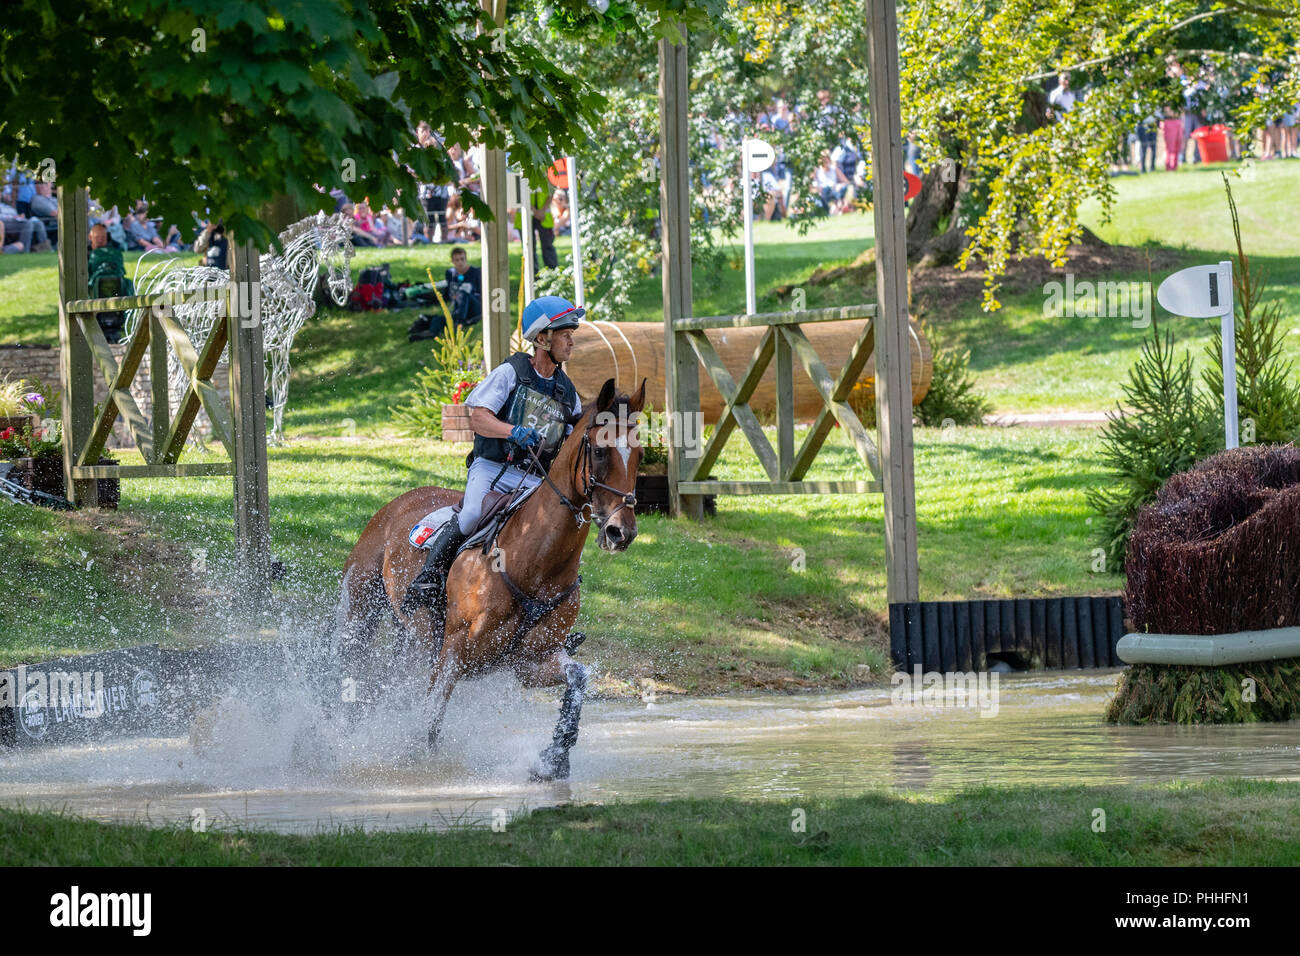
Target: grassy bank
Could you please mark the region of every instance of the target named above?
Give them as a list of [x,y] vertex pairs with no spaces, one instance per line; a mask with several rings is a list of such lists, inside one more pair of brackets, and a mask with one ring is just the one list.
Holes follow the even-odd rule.
[[[0,841],[9,863],[27,865],[185,866],[192,865],[775,865],[1293,866],[1300,863],[1300,838],[1293,824],[1300,809],[1300,784],[1226,779],[1204,783],[1114,787],[979,789],[940,799],[876,794],[844,799],[759,803],[724,800],[690,800],[546,809],[514,820],[499,834],[486,828],[368,834],[347,828],[308,837],[254,831],[152,829],[139,825],[105,825],[53,814],[0,810]],[[1104,811],[1104,832],[1093,830],[1098,810]],[[792,827],[799,809],[805,817],[802,833]]]
[[[625,555],[611,556],[588,544],[580,625],[591,637],[583,652],[616,684],[652,677],[663,685],[695,691],[856,683],[882,671],[886,650],[883,524],[878,495],[724,498],[717,517],[698,524],[640,515],[639,538]],[[0,663],[147,640],[224,636],[220,613],[229,602],[231,539],[229,479],[136,480],[127,484],[119,514],[67,515],[21,507],[0,507],[0,578],[24,583],[29,600],[0,602]],[[1092,573],[1085,489],[1099,478],[1095,432],[1088,430],[917,430],[918,521],[924,599],[1088,592],[1117,588],[1118,576]],[[463,473],[464,447],[413,439],[298,439],[270,452],[273,548],[288,570],[276,593],[304,629],[332,617],[341,567],[366,521],[386,501],[415,484],[455,484]],[[862,468],[837,432],[818,468],[826,478],[862,478]],[[758,478],[756,461],[736,450],[723,459],[718,473]],[[151,530],[152,550],[133,555],[143,529]]]
[[[1048,276],[1036,268],[1020,279],[1009,279],[997,313],[980,310],[980,278],[951,272],[938,286],[914,278],[914,292],[927,303],[929,317],[958,345],[971,351],[973,368],[997,411],[1108,410],[1114,406],[1145,331],[1128,318],[1053,317],[1045,314],[1045,281],[1062,280],[1068,267]],[[286,423],[289,433],[341,436],[345,418],[363,432],[387,428],[392,407],[412,395],[414,374],[429,357],[428,343],[407,344],[404,334],[416,311],[358,314],[332,308],[310,320],[294,343],[294,375]],[[1175,173],[1117,178],[1118,201],[1111,223],[1103,223],[1096,203],[1084,205],[1083,220],[1107,242],[1149,248],[1165,266],[1155,270],[1156,283],[1176,267],[1230,257],[1232,238],[1219,169],[1196,166]],[[777,286],[800,286],[809,308],[873,301],[875,288],[852,280],[816,286],[808,281],[816,270],[848,264],[872,243],[871,216],[861,213],[824,221],[803,238],[782,223],[756,223],[756,270],[762,308],[787,308],[770,294]],[[1291,205],[1282,199],[1300,190],[1300,163],[1257,163],[1251,179],[1233,181],[1247,250],[1267,273],[1284,304],[1284,331],[1300,334],[1300,238],[1292,227]],[[0,257],[0,341],[57,344],[57,275],[53,253]],[[744,305],[744,279],[737,245],[730,248],[732,263],[715,275],[696,270],[693,296],[697,315],[731,313]],[[360,250],[353,262],[354,274],[367,265],[389,262],[395,280],[425,281],[427,267],[440,276],[452,246]],[[652,274],[636,284],[626,319],[661,321],[661,280]],[[1198,355],[1213,331],[1207,320],[1170,320],[1177,341]],[[1101,276],[1082,271],[1077,278],[1146,282],[1148,275],[1140,257],[1129,256]],[[479,246],[464,247],[472,262],[478,262]],[[520,260],[512,258],[513,283],[517,281]],[[1154,319],[1165,318],[1153,302]]]
[[[638,543],[621,558],[591,550],[585,568],[581,627],[591,636],[583,654],[599,661],[610,683],[630,686],[644,678],[692,691],[856,683],[885,664],[883,529],[879,497],[723,498],[718,517],[695,526],[643,515]],[[120,515],[75,518],[0,505],[0,574],[11,585],[11,599],[0,603],[0,663],[119,644],[218,636],[229,595],[231,536],[229,479],[126,482]],[[312,319],[296,340],[287,429],[291,445],[270,450],[273,546],[289,572],[276,591],[290,621],[309,628],[331,616],[342,563],[369,516],[396,494],[419,484],[460,485],[465,448],[399,437],[392,426],[392,408],[406,400],[430,347],[404,338],[415,311],[363,314],[331,309]],[[1104,479],[1095,430],[917,430],[916,458],[922,599],[1112,592],[1122,584],[1117,574],[1094,574],[1086,490]],[[1104,409],[1116,402],[1143,333],[1126,320],[1044,317],[1042,284],[1010,283],[1000,313],[979,311],[979,278],[959,277],[962,293],[928,305],[934,323],[956,344],[969,348],[980,384],[1000,410]],[[1218,172],[1195,168],[1175,174],[1118,179],[1120,202],[1111,226],[1087,219],[1107,240],[1152,246],[1170,262],[1212,261],[1228,254]],[[815,269],[849,263],[870,241],[870,218],[862,215],[831,219],[802,240],[780,223],[757,224],[759,289],[803,284],[809,308],[868,299],[871,291],[850,284],[808,285]],[[1288,331],[1300,332],[1300,247],[1278,193],[1300,188],[1300,164],[1258,164],[1254,181],[1237,186],[1245,234],[1286,298]],[[0,342],[56,342],[57,275],[52,254],[0,257]],[[387,260],[396,279],[422,280],[426,267],[442,268],[450,247],[359,251],[353,268]],[[743,299],[743,271],[727,268],[720,276],[696,275],[696,312],[732,312]],[[837,431],[809,478],[863,478],[863,471]],[[761,477],[757,462],[736,436],[716,469],[721,477]],[[629,319],[659,318],[659,281],[648,276],[637,288]],[[1178,340],[1198,350],[1210,330],[1189,319],[1173,324]],[[1108,278],[1146,278],[1132,270]]]

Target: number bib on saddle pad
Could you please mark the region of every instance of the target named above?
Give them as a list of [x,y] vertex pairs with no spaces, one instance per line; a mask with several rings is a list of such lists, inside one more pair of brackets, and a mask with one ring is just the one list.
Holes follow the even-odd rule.
[[410,544],[415,548],[426,549],[438,532],[448,521],[456,518],[457,514],[455,506],[445,506],[434,511],[427,515],[414,525],[409,535]]
[[515,390],[507,411],[506,420],[511,424],[536,429],[542,436],[542,442],[537,454],[544,459],[555,453],[563,437],[568,412],[559,401],[531,387],[520,385]]

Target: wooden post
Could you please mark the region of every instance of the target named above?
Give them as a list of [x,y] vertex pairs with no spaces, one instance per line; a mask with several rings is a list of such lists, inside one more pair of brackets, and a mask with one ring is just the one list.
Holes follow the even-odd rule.
[[91,349],[75,317],[66,311],[67,301],[88,298],[88,194],[85,188],[67,189],[60,186],[58,210],[60,313],[60,373],[62,396],[61,409],[65,489],[69,500],[78,507],[97,507],[97,482],[93,479],[72,480],[72,470],[78,453],[89,437],[94,425],[94,368]]
[[269,605],[270,539],[266,437],[266,384],[260,298],[260,264],[258,250],[249,242],[230,242],[231,264],[228,309],[230,361],[229,366],[231,418],[233,441],[235,545],[238,601],[244,611],[254,615]]
[[[681,423],[683,417],[699,414],[699,375],[697,358],[690,346],[680,343],[672,325],[674,320],[692,315],[690,235],[690,201],[688,117],[689,83],[687,32],[681,27],[681,41],[675,45],[662,38],[658,45],[661,191],[661,214],[662,270],[666,387],[665,405],[669,423]],[[703,496],[678,494],[678,482],[686,477],[695,460],[685,458],[679,435],[670,434],[667,446],[671,514],[703,517]]]
[[[510,295],[508,236],[509,232],[506,196],[506,165],[503,151],[483,148],[482,153],[483,160],[480,169],[481,197],[491,210],[492,220],[482,222],[481,270],[482,274],[484,358],[488,371],[505,362],[509,355],[512,324],[509,305]],[[505,30],[506,0],[480,0],[480,7],[492,18],[498,29]]]
[[874,223],[878,303],[875,332],[877,413],[884,499],[888,602],[892,603],[919,601],[912,423],[911,348],[907,309],[907,272],[903,161],[895,0],[867,0],[869,43],[869,85]]
[[149,340],[150,354],[149,362],[152,399],[153,447],[155,455],[154,463],[162,464],[162,457],[170,431],[170,399],[168,357],[168,346],[162,323],[150,309],[150,314],[140,320],[150,322]]

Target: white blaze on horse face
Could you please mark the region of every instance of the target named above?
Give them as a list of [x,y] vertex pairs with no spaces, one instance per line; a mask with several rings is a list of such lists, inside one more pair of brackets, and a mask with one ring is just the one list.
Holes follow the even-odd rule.
[[622,458],[625,470],[629,462],[631,451],[626,436],[621,436],[616,446]]

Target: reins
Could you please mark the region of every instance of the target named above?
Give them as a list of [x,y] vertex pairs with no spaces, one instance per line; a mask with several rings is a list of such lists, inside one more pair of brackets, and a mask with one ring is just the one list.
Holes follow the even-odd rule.
[[[601,529],[623,508],[634,508],[637,502],[634,491],[625,493],[603,482],[595,480],[592,458],[593,451],[588,432],[597,425],[594,421],[584,429],[579,453],[575,457],[573,477],[575,486],[581,488],[583,503],[578,506],[562,492],[550,477],[547,469],[543,467],[539,455],[532,446],[526,449],[543,478],[574,518],[579,528],[593,522]],[[604,489],[620,496],[621,504],[609,513],[598,512],[593,509],[592,497],[596,488]],[[585,472],[586,482],[580,481],[580,471]]]
[[[588,432],[595,426],[594,422],[585,428],[581,440],[581,446],[574,465],[574,484],[581,489],[583,504],[577,505],[555,484],[534,448],[526,448],[532,460],[529,469],[536,467],[544,479],[574,518],[579,529],[593,522],[602,530],[607,522],[623,508],[635,508],[636,497],[634,492],[625,493],[594,478],[593,453]],[[539,600],[523,592],[511,578],[503,565],[497,570],[523,612],[523,619],[496,660],[503,660],[516,651],[524,636],[548,614],[569,598],[580,587],[581,575],[570,585],[549,600]],[[607,514],[593,510],[592,497],[597,487],[620,495],[622,500],[618,507]],[[585,481],[581,480],[581,472],[585,472]]]

